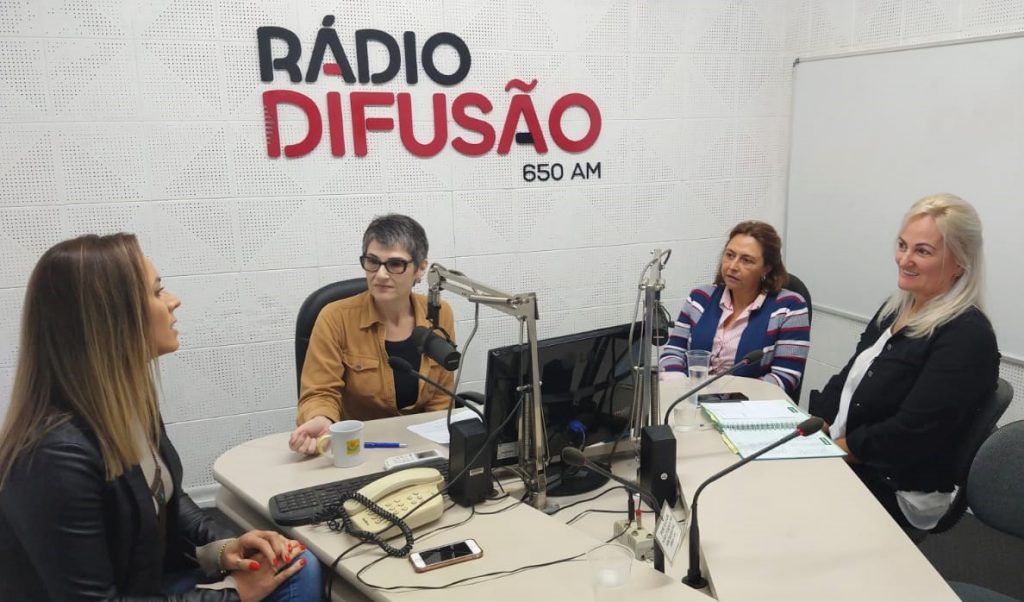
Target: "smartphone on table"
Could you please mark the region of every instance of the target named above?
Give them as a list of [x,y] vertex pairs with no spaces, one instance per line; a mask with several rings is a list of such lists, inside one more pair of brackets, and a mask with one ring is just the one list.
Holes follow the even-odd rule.
[[423,572],[477,558],[482,557],[482,550],[474,539],[468,539],[463,541],[448,544],[410,554],[409,558],[416,572]]

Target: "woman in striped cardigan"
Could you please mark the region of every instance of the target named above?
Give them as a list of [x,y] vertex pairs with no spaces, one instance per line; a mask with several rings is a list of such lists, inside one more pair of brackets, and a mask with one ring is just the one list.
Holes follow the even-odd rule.
[[718,374],[730,369],[752,350],[764,350],[764,355],[760,363],[738,368],[736,375],[757,378],[776,384],[792,395],[798,390],[809,350],[810,323],[806,302],[798,293],[782,288],[789,278],[782,261],[780,237],[771,225],[756,221],[745,221],[733,228],[722,254],[720,267],[714,284],[693,289],[686,300],[660,357],[661,369],[666,372],[687,372],[686,350],[706,350],[711,352],[710,374]]

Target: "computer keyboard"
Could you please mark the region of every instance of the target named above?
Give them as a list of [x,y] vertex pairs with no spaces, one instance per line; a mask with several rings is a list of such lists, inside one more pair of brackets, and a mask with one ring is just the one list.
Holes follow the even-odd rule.
[[[278,524],[284,526],[299,526],[313,523],[318,512],[337,501],[344,494],[358,491],[366,485],[391,473],[386,471],[369,474],[278,494],[271,498],[269,503],[272,519]],[[448,476],[448,458],[438,458],[418,466],[438,469],[447,482]]]

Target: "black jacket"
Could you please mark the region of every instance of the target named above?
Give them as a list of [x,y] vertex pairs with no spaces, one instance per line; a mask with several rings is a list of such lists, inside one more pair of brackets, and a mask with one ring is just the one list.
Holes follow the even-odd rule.
[[175,490],[167,504],[166,531],[162,538],[148,484],[139,465],[108,482],[98,444],[91,431],[82,422],[71,420],[48,432],[32,454],[19,460],[0,491],[0,600],[184,600],[204,602],[238,600],[236,590],[199,590],[182,595],[162,596],[160,583],[164,572],[194,565],[195,546],[236,535],[205,516],[181,489],[182,469],[180,460],[162,428],[159,452],[170,471]]
[[[897,490],[924,491],[952,491],[954,483],[954,466],[956,443],[963,436],[982,401],[993,394],[997,384],[1000,357],[992,326],[980,310],[972,308],[939,328],[929,338],[908,338],[903,330],[894,335],[870,366],[853,395],[850,403],[846,433],[847,443],[851,453]],[[894,318],[878,323],[876,314],[860,338],[855,354],[840,373],[832,377],[821,392],[811,392],[810,412],[832,423],[837,415],[841,393],[854,358],[875,343]]]

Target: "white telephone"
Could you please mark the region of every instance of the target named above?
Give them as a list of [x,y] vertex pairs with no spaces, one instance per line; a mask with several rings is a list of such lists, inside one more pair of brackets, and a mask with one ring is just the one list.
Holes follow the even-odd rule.
[[[410,515],[404,518],[405,523],[412,529],[440,518],[444,509],[444,501],[441,495],[433,496],[444,487],[445,480],[439,471],[433,468],[418,467],[402,470],[385,476],[363,487],[357,492],[374,501],[388,511],[401,517],[425,500],[434,496],[430,501],[420,506]],[[385,538],[398,534],[399,529],[355,500],[349,500],[344,503],[344,508],[357,529],[373,533],[378,533]]]

